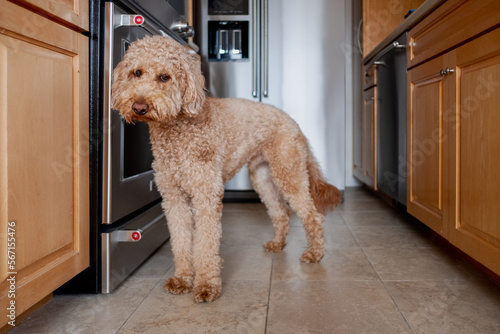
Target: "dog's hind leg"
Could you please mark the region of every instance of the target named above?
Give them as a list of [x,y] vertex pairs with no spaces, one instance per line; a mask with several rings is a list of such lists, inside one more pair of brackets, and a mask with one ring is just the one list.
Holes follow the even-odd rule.
[[279,191],[274,184],[271,177],[268,163],[264,160],[262,156],[259,156],[250,161],[248,166],[252,183],[255,190],[259,195],[260,198],[265,205],[273,223],[274,229],[274,238],[266,243],[264,247],[267,251],[274,252],[280,252],[286,245],[286,238],[289,232],[289,226],[291,213],[289,207],[283,199]]
[[283,136],[283,138],[276,138],[275,144],[268,147],[265,158],[269,161],[270,173],[274,183],[281,193],[292,209],[302,221],[306,233],[307,243],[307,248],[301,256],[301,261],[309,263],[312,262],[320,262],[324,254],[324,231],[322,225],[325,219],[324,215],[317,210],[310,192],[309,176],[307,168],[307,157],[309,153],[309,149],[305,137],[301,136],[290,138]]
[[192,242],[194,225],[189,197],[180,190],[176,191],[174,186],[166,192],[162,192],[163,200],[163,206],[167,219],[170,235],[170,241],[174,257],[175,269],[174,275],[166,282],[165,289],[174,294],[184,294],[193,290],[193,278],[194,272],[193,265]]

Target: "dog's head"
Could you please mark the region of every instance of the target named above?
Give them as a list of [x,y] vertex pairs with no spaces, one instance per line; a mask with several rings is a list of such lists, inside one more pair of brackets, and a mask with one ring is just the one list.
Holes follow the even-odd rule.
[[113,108],[120,111],[121,115],[129,122],[139,121],[154,122],[165,122],[180,116],[196,116],[201,110],[205,99],[204,80],[199,67],[193,56],[188,53],[180,44],[168,37],[156,36],[152,37],[148,36],[131,44],[123,58],[113,72],[112,98]]

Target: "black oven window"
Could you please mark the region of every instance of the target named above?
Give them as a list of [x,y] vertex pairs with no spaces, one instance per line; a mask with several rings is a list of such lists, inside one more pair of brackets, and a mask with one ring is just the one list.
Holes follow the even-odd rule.
[[122,39],[122,52],[121,57],[122,59],[128,49],[130,45],[130,42],[128,40],[124,39]]
[[149,132],[148,125],[142,122],[138,122],[134,124],[128,124],[123,120],[124,126],[124,133],[123,160],[124,158],[123,175],[124,179],[138,175],[152,170],[153,157],[149,137]]
[[[128,124],[122,119],[124,132],[123,161],[124,164],[123,169],[123,178],[126,179],[152,170],[153,157],[149,137],[149,130],[146,123],[140,122],[133,124]],[[122,58],[128,49],[130,43],[127,39],[122,39]]]
[[249,0],[208,0],[208,15],[249,15]]

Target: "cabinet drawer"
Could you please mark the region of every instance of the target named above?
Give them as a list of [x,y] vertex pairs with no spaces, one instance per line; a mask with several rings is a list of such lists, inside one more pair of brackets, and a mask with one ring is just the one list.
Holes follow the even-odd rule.
[[500,25],[500,1],[496,0],[450,0],[445,3],[426,18],[410,31],[409,38],[408,67],[410,68],[426,60],[442,53],[470,39],[495,26]]
[[375,64],[370,66],[366,66],[364,69],[363,89],[364,90],[365,90],[373,86],[377,85],[377,72]]
[[[25,6],[31,10],[45,17],[49,16],[56,21],[79,31],[89,31],[89,1],[71,0],[18,0],[21,6]],[[31,29],[43,29],[43,26],[39,26],[40,20],[36,20],[27,25],[25,24],[24,30]]]

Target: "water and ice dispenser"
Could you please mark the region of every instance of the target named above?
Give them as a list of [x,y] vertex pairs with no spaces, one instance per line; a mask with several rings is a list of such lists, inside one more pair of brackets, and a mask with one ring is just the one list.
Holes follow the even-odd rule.
[[208,21],[209,62],[210,61],[248,60],[249,22],[247,21]]

